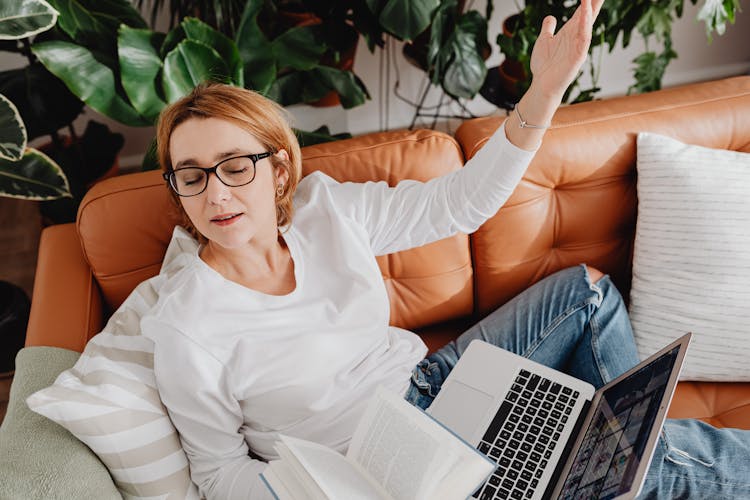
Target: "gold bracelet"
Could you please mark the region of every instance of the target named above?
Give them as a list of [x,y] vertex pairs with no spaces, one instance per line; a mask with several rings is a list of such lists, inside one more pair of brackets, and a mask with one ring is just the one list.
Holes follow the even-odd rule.
[[519,127],[521,128],[542,129],[546,129],[550,127],[550,124],[542,125],[533,125],[528,123],[523,119],[519,110],[518,103],[514,108],[519,120]]

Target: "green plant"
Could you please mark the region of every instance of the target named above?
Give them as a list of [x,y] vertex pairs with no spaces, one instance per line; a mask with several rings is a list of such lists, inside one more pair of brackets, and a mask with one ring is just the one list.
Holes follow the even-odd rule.
[[[113,133],[105,126],[90,120],[82,135],[78,134],[72,122],[83,110],[83,102],[70,92],[63,83],[44,67],[34,53],[35,45],[56,40],[74,40],[104,47],[110,42],[100,32],[112,25],[111,12],[104,16],[98,9],[83,13],[81,2],[69,3],[52,0],[23,0],[13,5],[5,4],[0,13],[5,34],[0,49],[17,53],[25,59],[27,64],[23,67],[0,72],[0,91],[13,102],[15,111],[25,125],[26,141],[48,134],[51,142],[41,148],[47,161],[53,160],[63,181],[64,192],[53,195],[38,185],[33,185],[47,194],[38,199],[51,200],[40,205],[42,213],[53,222],[68,222],[74,220],[78,204],[91,183],[111,168],[124,141],[122,135]],[[123,19],[128,19],[127,3],[121,3],[113,11]],[[60,135],[60,129],[65,129],[67,136]],[[30,189],[23,197],[32,196]],[[15,178],[12,185],[16,186],[19,181]]]
[[465,11],[465,2],[461,0],[426,0],[422,2],[413,2],[405,0],[368,0],[368,4],[377,21],[378,28],[400,40],[411,41],[404,46],[404,55],[414,64],[426,72],[432,84],[441,87],[449,95],[455,98],[473,98],[482,86],[487,70],[484,62],[490,50],[487,40],[487,20],[491,15],[493,4],[488,1],[485,16],[474,10]]
[[[69,186],[65,175],[59,165],[38,150],[27,148],[28,135],[26,127],[17,106],[6,95],[0,94],[0,196],[40,201],[56,199],[71,196]],[[27,40],[31,36],[45,31],[51,28],[57,20],[57,12],[46,2],[39,0],[27,0],[14,5],[4,4],[0,10],[0,39],[5,47],[12,46],[19,40]]]
[[[344,108],[349,108],[362,104],[369,96],[363,82],[349,68],[342,68],[340,62],[347,52],[352,58],[358,37],[355,27],[361,17],[352,13],[351,4],[364,4],[364,0],[351,2],[327,0],[197,0],[150,0],[152,24],[161,9],[166,8],[171,30],[186,17],[196,17],[234,41],[240,49],[246,69],[246,86],[265,94],[285,106],[300,103],[314,103],[333,91]],[[148,1],[139,0],[138,5],[143,7]]]
[[333,91],[338,95],[341,105],[347,109],[363,104],[369,95],[363,82],[349,69],[341,67],[340,62],[347,51],[352,58],[358,36],[350,21],[350,2],[287,0],[266,1],[260,0],[249,0],[235,39],[243,55],[248,70],[254,73],[249,77],[254,83],[253,88],[264,93],[284,106],[300,103],[314,103]]
[[[609,52],[615,49],[619,39],[623,48],[628,47],[634,34],[640,35],[645,40],[646,50],[634,59],[634,82],[628,91],[640,93],[659,89],[665,71],[670,61],[678,56],[672,47],[671,28],[674,21],[682,16],[685,0],[606,0],[595,23],[590,52],[601,50],[606,46]],[[524,70],[516,89],[516,96],[520,96],[529,86],[531,77],[529,66],[530,55],[543,19],[546,15],[554,15],[561,24],[570,17],[577,6],[577,2],[565,2],[558,0],[526,0],[524,8],[509,23],[509,33],[501,33],[496,40],[507,61],[518,61]],[[714,31],[720,34],[724,32],[727,22],[734,22],[735,13],[740,10],[739,0],[707,0],[698,15],[698,19],[705,22],[708,39]],[[600,89],[597,85],[599,74],[599,57],[589,57],[589,71],[592,87],[580,89],[580,75],[570,86],[564,98],[564,102],[578,102],[592,99]],[[698,0],[689,0],[694,5]],[[579,91],[571,100],[575,90]]]
[[[220,81],[253,89],[266,94],[285,105],[296,99],[313,99],[332,89],[338,92],[345,108],[361,104],[367,96],[352,73],[321,65],[321,59],[324,49],[318,41],[316,26],[290,26],[267,35],[259,21],[265,3],[261,0],[248,0],[234,36],[230,38],[197,18],[187,17],[167,33],[156,32],[146,27],[143,20],[109,29],[110,43],[93,45],[70,38],[50,40],[36,43],[32,46],[33,53],[50,72],[63,81],[69,90],[91,108],[125,125],[142,126],[154,124],[161,110],[206,80]],[[304,92],[294,93],[294,83],[304,84],[309,73],[324,80],[323,84],[305,87]],[[338,138],[324,134],[325,128],[302,135],[307,142]],[[145,168],[155,167],[152,154],[146,154]],[[107,0],[116,3],[124,0]]]
[[166,7],[170,30],[187,17],[197,17],[227,36],[231,38],[237,29],[239,20],[247,0],[168,0],[136,0],[136,5],[140,11],[148,4],[150,9],[150,18],[151,26],[155,25],[157,17]]

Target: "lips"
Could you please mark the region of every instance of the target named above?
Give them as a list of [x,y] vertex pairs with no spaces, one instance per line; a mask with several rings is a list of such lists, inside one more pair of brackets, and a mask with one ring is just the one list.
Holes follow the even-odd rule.
[[240,213],[228,213],[226,214],[222,214],[215,216],[211,218],[211,222],[220,226],[225,226],[233,223],[237,221],[244,214]]

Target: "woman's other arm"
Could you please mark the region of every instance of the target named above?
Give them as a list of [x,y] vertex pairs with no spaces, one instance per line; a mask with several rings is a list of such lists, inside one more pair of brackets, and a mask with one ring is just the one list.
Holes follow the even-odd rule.
[[[423,245],[458,233],[471,233],[499,210],[519,183],[543,137],[545,129],[522,127],[517,112],[513,113],[469,162],[462,169],[424,183],[410,180],[401,181],[396,187],[389,187],[385,182],[360,184],[356,183],[337,183],[326,176],[321,186],[309,193],[310,201],[315,202],[315,196],[330,197],[340,213],[355,220],[369,235],[371,248],[377,256]],[[531,65],[533,74],[532,86],[517,105],[526,123],[539,126],[546,125],[559,105],[565,91],[585,60],[590,42],[593,21],[604,0],[582,0],[581,4],[569,21],[555,34],[556,20],[550,16],[546,18],[532,53]]]
[[[532,75],[532,82],[529,89],[516,105],[524,121],[530,125],[544,126],[549,124],[555,111],[558,107],[567,88],[574,79],[587,56],[592,34],[593,23],[600,10],[604,0],[582,0],[573,16],[555,33],[557,22],[553,16],[548,16],[544,19],[539,36],[533,48],[530,63]],[[513,111],[505,124],[508,141],[525,150],[535,150],[540,146],[545,131],[543,128],[521,127],[520,114]]]
[[171,327],[155,320],[151,320],[143,327],[159,333],[148,337],[155,338],[154,367],[159,394],[179,435],[190,465],[191,476],[201,495],[209,500],[214,499],[230,500],[239,499],[265,500],[274,498],[259,476],[268,464],[248,457],[249,449],[240,429],[244,421],[238,402],[228,388],[226,370],[222,363],[188,337]]

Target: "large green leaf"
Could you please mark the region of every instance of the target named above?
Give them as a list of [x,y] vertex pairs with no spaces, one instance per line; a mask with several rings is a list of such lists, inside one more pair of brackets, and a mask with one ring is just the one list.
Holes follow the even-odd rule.
[[238,49],[234,41],[217,31],[207,24],[195,18],[186,18],[181,24],[184,32],[189,40],[198,41],[214,49],[222,58],[229,69],[227,76],[230,76],[233,83],[238,86],[244,86],[243,63]]
[[339,140],[351,138],[353,136],[348,133],[341,133],[332,135],[328,127],[324,125],[312,131],[306,131],[298,129],[294,129],[294,132],[301,146],[304,147],[322,143],[331,142]]
[[137,29],[122,25],[120,29],[118,40],[118,54],[119,58],[122,84],[134,108],[149,121],[155,121],[159,113],[166,105],[158,92],[157,78],[162,68],[162,60],[159,54],[159,48],[164,40],[164,35],[147,30]]
[[263,6],[263,0],[249,0],[245,6],[240,23],[235,36],[235,41],[244,65],[244,75],[245,85],[262,93],[267,93],[276,80],[277,71],[271,43],[259,27],[257,18]]
[[317,66],[320,59],[326,50],[326,46],[317,39],[314,26],[300,26],[288,30],[276,38],[272,43],[274,56],[277,62],[277,68],[283,68],[288,67],[300,70],[309,70]]
[[334,90],[339,96],[342,105],[346,110],[363,104],[369,96],[363,84],[359,78],[351,72],[325,66],[321,66],[309,72],[313,77],[318,78],[330,89]]
[[457,2],[454,0],[445,0],[435,12],[431,25],[429,42],[427,50],[426,63],[431,80],[433,84],[438,84],[444,76],[445,70],[449,62],[452,55],[452,49],[447,44],[452,32],[456,21],[457,9]]
[[229,81],[229,69],[218,52],[211,47],[195,40],[184,40],[167,55],[164,64],[164,70],[162,74],[162,85],[168,102],[172,103],[188,93],[199,84],[208,81]]
[[58,165],[44,154],[36,150],[28,149],[19,161],[13,162],[0,158],[0,196],[40,201],[45,200],[52,200],[64,197],[71,197],[67,179]]
[[163,43],[160,49],[160,56],[163,60],[169,52],[176,48],[179,43],[187,38],[187,37],[182,27],[182,25],[178,25],[167,33]]
[[487,74],[487,69],[481,56],[477,53],[474,38],[471,34],[457,31],[452,41],[452,46],[454,53],[454,59],[447,67],[443,81],[443,87],[447,93],[455,97],[473,98],[479,90]]
[[136,28],[147,28],[147,24],[128,0],[48,0],[60,13],[57,25],[74,40],[91,48],[97,47],[104,52],[114,52],[117,33],[121,23]]
[[313,102],[322,98],[332,90],[320,75],[311,71],[306,72],[296,71],[281,76],[275,80],[268,90],[266,96],[271,99],[284,106],[289,106],[295,104],[306,102]]
[[70,90],[90,107],[102,114],[127,125],[134,126],[142,126],[151,125],[150,121],[140,116],[136,110],[117,93],[114,74],[111,69],[95,59],[91,51],[83,47],[68,42],[58,41],[36,43],[32,48],[33,52],[50,71],[64,82]]
[[0,2],[0,40],[14,40],[32,36],[50,29],[57,22],[58,12],[44,0],[17,0]]
[[16,161],[20,160],[26,147],[27,141],[27,137],[25,127],[20,115],[15,105],[7,98],[0,93],[0,159],[6,159],[12,161]]
[[346,109],[362,105],[369,96],[363,83],[351,72],[325,66],[321,66],[309,71],[296,71],[279,77],[269,89],[267,96],[283,106],[287,106],[299,103],[311,103],[322,98],[331,91],[335,91],[339,96],[342,106]]
[[449,47],[452,54],[451,61],[446,69],[442,84],[446,92],[454,97],[473,98],[482,86],[488,70],[480,53],[481,38],[486,36],[486,22],[477,11],[471,11],[461,16],[451,37]]
[[412,40],[420,33],[425,30],[430,23],[432,15],[435,10],[440,4],[440,0],[389,0],[383,8],[379,17],[382,26],[387,30],[398,38],[404,40]]
[[63,82],[48,71],[38,60],[26,67],[0,72],[0,92],[10,99],[18,109],[26,128],[28,139],[32,140],[43,135],[48,135],[69,124],[81,113],[84,106],[83,102],[70,92]]

